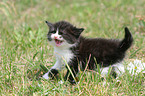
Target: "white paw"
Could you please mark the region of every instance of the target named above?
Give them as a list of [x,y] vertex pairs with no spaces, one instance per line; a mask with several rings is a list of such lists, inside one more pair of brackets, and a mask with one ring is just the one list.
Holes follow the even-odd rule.
[[42,77],[46,79],[49,79],[48,75],[48,71],[47,73],[45,73]]

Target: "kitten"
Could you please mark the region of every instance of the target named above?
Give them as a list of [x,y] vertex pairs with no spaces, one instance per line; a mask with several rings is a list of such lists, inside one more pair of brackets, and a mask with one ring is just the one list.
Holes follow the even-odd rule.
[[[98,38],[86,38],[80,35],[83,32],[84,28],[78,28],[69,23],[70,22],[62,21],[58,22],[53,24],[47,21],[46,22],[47,26],[48,24],[49,30],[49,31],[47,35],[49,43],[54,47],[54,53],[56,56],[56,62],[55,64],[43,77],[47,79],[50,77],[53,78],[57,75],[59,71],[63,69],[66,65],[66,63],[68,64],[75,78],[77,76],[75,75],[79,72],[78,67],[78,65],[80,65],[83,71],[86,67],[90,70],[93,70],[97,68],[96,61],[100,66],[101,67],[108,67],[108,66],[117,64],[117,63],[122,61],[125,56],[125,53],[130,46],[132,45],[133,39],[133,38],[127,27],[125,29],[125,36],[123,40],[118,40]],[[66,72],[65,80],[68,79],[72,84],[76,82],[75,81],[73,77],[70,73],[69,69],[67,69],[67,74]]]

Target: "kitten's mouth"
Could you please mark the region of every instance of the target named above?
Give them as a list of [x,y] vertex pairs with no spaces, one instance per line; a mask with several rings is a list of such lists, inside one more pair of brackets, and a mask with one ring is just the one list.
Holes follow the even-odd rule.
[[56,46],[62,46],[60,45],[64,42],[61,40],[55,39]]

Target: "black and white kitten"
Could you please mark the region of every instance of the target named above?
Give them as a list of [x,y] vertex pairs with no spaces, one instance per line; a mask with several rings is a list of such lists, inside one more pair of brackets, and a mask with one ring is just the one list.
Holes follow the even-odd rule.
[[[84,29],[82,28],[77,28],[68,22],[64,21],[62,21],[55,23],[54,24],[47,21],[46,22],[49,27],[49,31],[47,35],[48,39],[50,43],[54,48],[54,53],[56,57],[56,62],[55,64],[43,77],[47,79],[51,77],[52,78],[58,74],[58,71],[62,70],[66,65],[66,63],[68,64],[74,76],[75,77],[79,70],[78,69],[78,65],[79,63],[82,68],[83,71],[86,67],[90,70],[93,70],[97,68],[96,62],[97,60],[97,64],[99,64],[101,68],[118,64],[118,62],[121,62],[125,56],[125,53],[127,50],[131,45],[133,41],[133,38],[127,27],[125,29],[125,36],[123,40],[118,40],[98,38],[86,38],[82,36],[81,35]],[[67,79],[71,82],[69,83],[75,83],[74,79],[72,75],[69,75],[70,73],[69,69],[66,74],[65,79]],[[107,69],[103,71],[108,71]]]

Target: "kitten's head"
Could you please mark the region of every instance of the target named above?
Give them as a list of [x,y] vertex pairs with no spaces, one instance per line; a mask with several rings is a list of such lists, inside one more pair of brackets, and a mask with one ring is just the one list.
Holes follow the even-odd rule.
[[62,46],[75,44],[78,40],[80,36],[80,35],[83,31],[85,29],[81,28],[77,28],[71,24],[65,21],[62,21],[54,23],[54,24],[47,21],[46,22],[46,23],[49,27],[49,31],[47,35],[49,42],[51,42],[52,45],[57,47],[61,47]]

